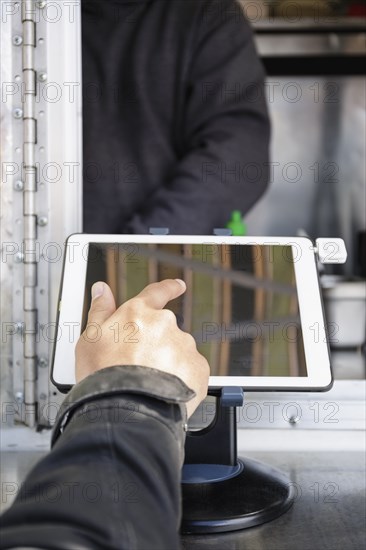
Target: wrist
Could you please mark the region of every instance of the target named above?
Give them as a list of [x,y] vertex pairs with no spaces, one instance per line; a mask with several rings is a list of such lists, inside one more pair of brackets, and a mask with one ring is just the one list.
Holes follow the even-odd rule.
[[54,444],[77,409],[88,404],[108,400],[112,407],[114,398],[125,396],[143,397],[152,398],[179,407],[182,427],[186,426],[187,418],[186,403],[196,396],[195,392],[189,388],[180,378],[162,371],[142,366],[114,366],[99,370],[85,378],[72,389],[66,397],[57,416],[52,437],[52,446]]

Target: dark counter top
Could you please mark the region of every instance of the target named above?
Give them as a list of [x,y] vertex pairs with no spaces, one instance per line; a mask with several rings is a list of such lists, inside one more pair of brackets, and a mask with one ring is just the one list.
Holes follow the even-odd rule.
[[254,458],[286,471],[298,492],[295,502],[291,509],[279,518],[266,524],[240,531],[210,535],[189,535],[182,537],[183,550],[217,549],[227,550],[363,550],[365,546],[366,523],[365,494],[365,457],[363,452],[348,452],[345,448],[345,452],[303,452],[247,453],[248,458]]

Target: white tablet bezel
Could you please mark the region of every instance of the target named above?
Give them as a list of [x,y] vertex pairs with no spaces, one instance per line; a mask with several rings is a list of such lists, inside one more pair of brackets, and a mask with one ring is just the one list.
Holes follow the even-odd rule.
[[308,377],[263,377],[211,376],[209,384],[210,388],[220,388],[226,386],[239,386],[247,390],[270,391],[274,390],[319,391],[330,389],[332,381],[327,334],[324,319],[313,243],[309,239],[301,237],[241,237],[154,235],[128,235],[74,234],[68,238],[65,249],[63,277],[60,293],[60,299],[51,378],[53,383],[62,391],[67,391],[75,383],[74,374],[74,352],[76,343],[80,334],[83,307],[89,243],[132,243],[214,244],[279,245],[291,245],[296,253],[294,264]]

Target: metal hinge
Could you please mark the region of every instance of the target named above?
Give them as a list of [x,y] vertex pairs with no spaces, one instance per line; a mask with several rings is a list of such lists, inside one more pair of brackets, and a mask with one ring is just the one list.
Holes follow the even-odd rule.
[[[81,48],[81,1],[75,0],[71,16],[69,3],[34,0],[10,0],[6,16],[6,41],[7,63],[2,64],[2,71],[8,81],[7,106],[2,109],[9,127],[6,143],[11,185],[6,187],[7,229],[5,233],[11,240],[1,252],[11,259],[2,271],[7,278],[9,318],[5,319],[6,342],[1,348],[6,367],[2,371],[7,386],[2,395],[11,400],[9,407],[14,412],[10,421],[23,422],[31,426],[43,427],[51,425],[62,397],[51,383],[49,374],[50,356],[54,339],[56,305],[62,266],[61,259],[64,242],[68,234],[81,231],[82,209],[82,191]],[[58,11],[57,20],[51,19],[49,7]],[[69,91],[70,82],[74,86],[71,98]],[[52,94],[56,90],[57,100]]]
[[32,0],[22,0],[21,18],[23,35],[22,39],[13,42],[16,47],[20,41],[22,49],[22,93],[23,151],[22,173],[23,219],[23,232],[22,249],[20,259],[24,265],[23,308],[24,320],[22,326],[23,355],[24,359],[23,366],[24,393],[22,401],[21,420],[30,426],[34,426],[37,419],[36,385],[37,373],[37,335],[38,329],[36,299],[37,275],[37,214],[36,210],[37,176],[37,169],[35,157],[35,150],[37,142],[37,121],[35,113],[37,75],[34,62],[36,43],[36,2]]

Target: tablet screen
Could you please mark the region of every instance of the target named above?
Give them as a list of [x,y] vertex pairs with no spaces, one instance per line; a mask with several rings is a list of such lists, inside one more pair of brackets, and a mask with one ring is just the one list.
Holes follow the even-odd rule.
[[183,244],[92,243],[88,246],[86,279],[82,327],[85,328],[87,312],[90,305],[90,290],[93,283],[101,279],[110,285],[118,305],[135,296],[148,284],[168,278],[181,278],[187,283],[187,290],[184,295],[169,303],[167,307],[175,313],[179,327],[192,334],[196,341],[198,350],[207,358],[211,368],[211,376],[225,376],[306,377],[307,373],[298,300],[292,245]]

